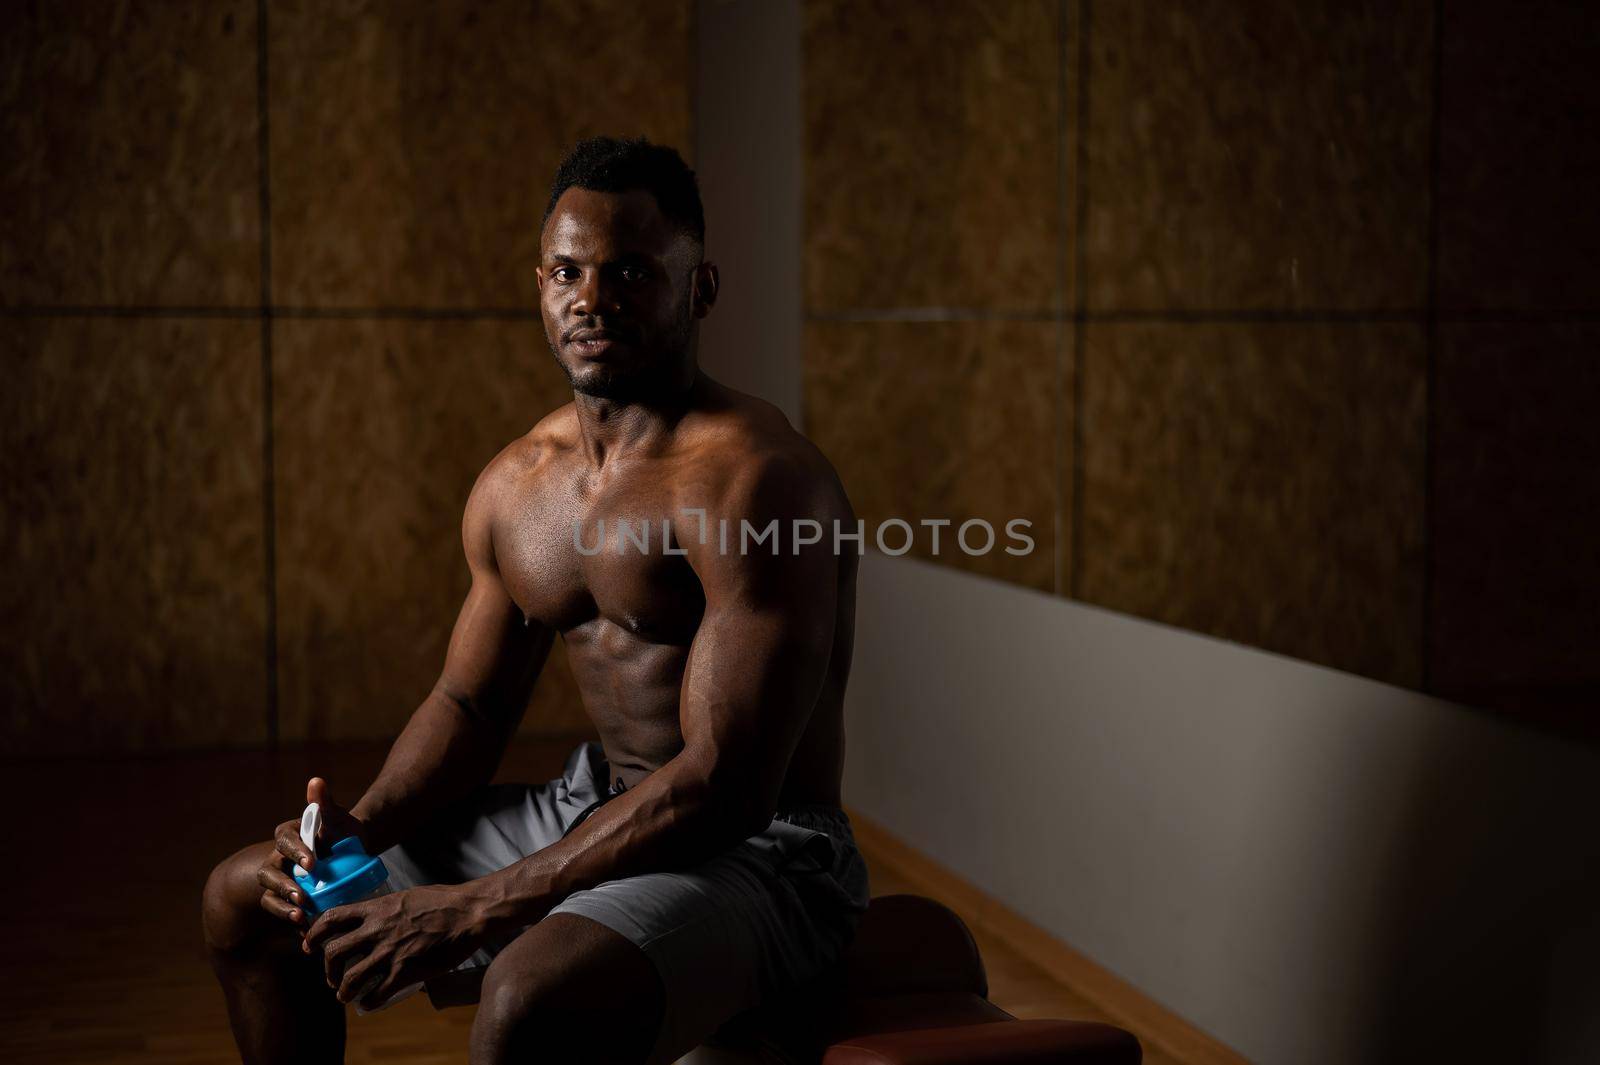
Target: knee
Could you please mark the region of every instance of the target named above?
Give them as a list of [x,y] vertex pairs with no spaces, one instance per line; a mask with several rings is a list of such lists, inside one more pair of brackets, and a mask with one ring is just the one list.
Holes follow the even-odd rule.
[[615,932],[571,914],[547,918],[501,953],[486,971],[472,1034],[471,1065],[525,1065],[529,1062],[592,1060],[614,1062],[643,1061],[654,1042],[660,1024],[663,995],[653,964],[636,948]]
[[471,1065],[527,1065],[532,1062],[562,1062],[578,1060],[629,1061],[628,1057],[609,1053],[608,1036],[614,1037],[619,1022],[612,1004],[595,995],[579,973],[557,959],[544,959],[530,964],[529,958],[500,955],[486,972],[472,1034]]
[[201,918],[205,941],[210,951],[227,953],[236,952],[251,943],[263,930],[262,911],[260,907],[261,888],[256,873],[272,844],[258,844],[240,850],[217,864],[208,876],[201,898]]
[[560,1012],[551,1008],[552,990],[539,974],[524,971],[512,976],[499,963],[491,965],[485,974],[472,1033],[472,1065],[500,1065],[520,1060],[530,1061],[529,1050],[536,1047],[548,1055],[553,1045],[562,1041],[556,1026],[560,1020]]

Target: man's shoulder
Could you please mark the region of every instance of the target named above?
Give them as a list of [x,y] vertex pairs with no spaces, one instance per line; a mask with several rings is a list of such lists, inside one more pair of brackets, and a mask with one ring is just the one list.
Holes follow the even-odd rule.
[[491,461],[484,472],[496,477],[513,476],[534,470],[569,453],[578,445],[579,435],[575,405],[569,402],[546,415],[526,433],[507,444]]
[[526,433],[507,444],[480,472],[468,503],[469,508],[478,507],[492,510],[510,495],[525,487],[551,464],[570,454],[577,445],[578,431],[574,404],[568,403],[547,415]]
[[795,516],[812,516],[820,519],[849,516],[849,505],[833,465],[811,441],[793,427],[779,408],[758,398],[736,393],[729,403],[705,415],[695,427],[695,438],[689,452],[694,474],[683,482],[710,495],[703,505],[716,509],[749,511],[753,514],[792,510]]

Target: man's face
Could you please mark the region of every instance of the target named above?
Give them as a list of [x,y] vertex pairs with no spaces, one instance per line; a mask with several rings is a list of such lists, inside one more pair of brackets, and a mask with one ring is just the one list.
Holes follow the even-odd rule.
[[612,194],[574,187],[564,192],[543,228],[538,276],[543,320],[551,349],[576,392],[612,399],[636,399],[680,380],[688,360],[695,316],[693,276],[701,258],[694,238],[674,228],[662,215],[651,193],[641,190]]

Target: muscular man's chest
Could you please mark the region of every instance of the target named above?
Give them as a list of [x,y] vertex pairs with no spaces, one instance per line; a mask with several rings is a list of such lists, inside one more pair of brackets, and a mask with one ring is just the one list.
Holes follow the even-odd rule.
[[698,535],[697,527],[685,528],[682,515],[673,515],[669,501],[643,487],[610,489],[587,500],[574,492],[544,492],[525,498],[495,530],[495,552],[505,586],[526,615],[564,632],[601,618],[651,642],[688,643],[697,627],[705,604],[700,584],[679,548],[683,538]]

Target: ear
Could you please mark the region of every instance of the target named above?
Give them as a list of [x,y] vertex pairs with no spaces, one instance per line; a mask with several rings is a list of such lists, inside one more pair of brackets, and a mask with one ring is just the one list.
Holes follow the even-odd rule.
[[706,317],[717,300],[720,284],[720,277],[717,265],[709,261],[700,263],[693,276],[694,297],[693,302],[694,315],[698,318]]

